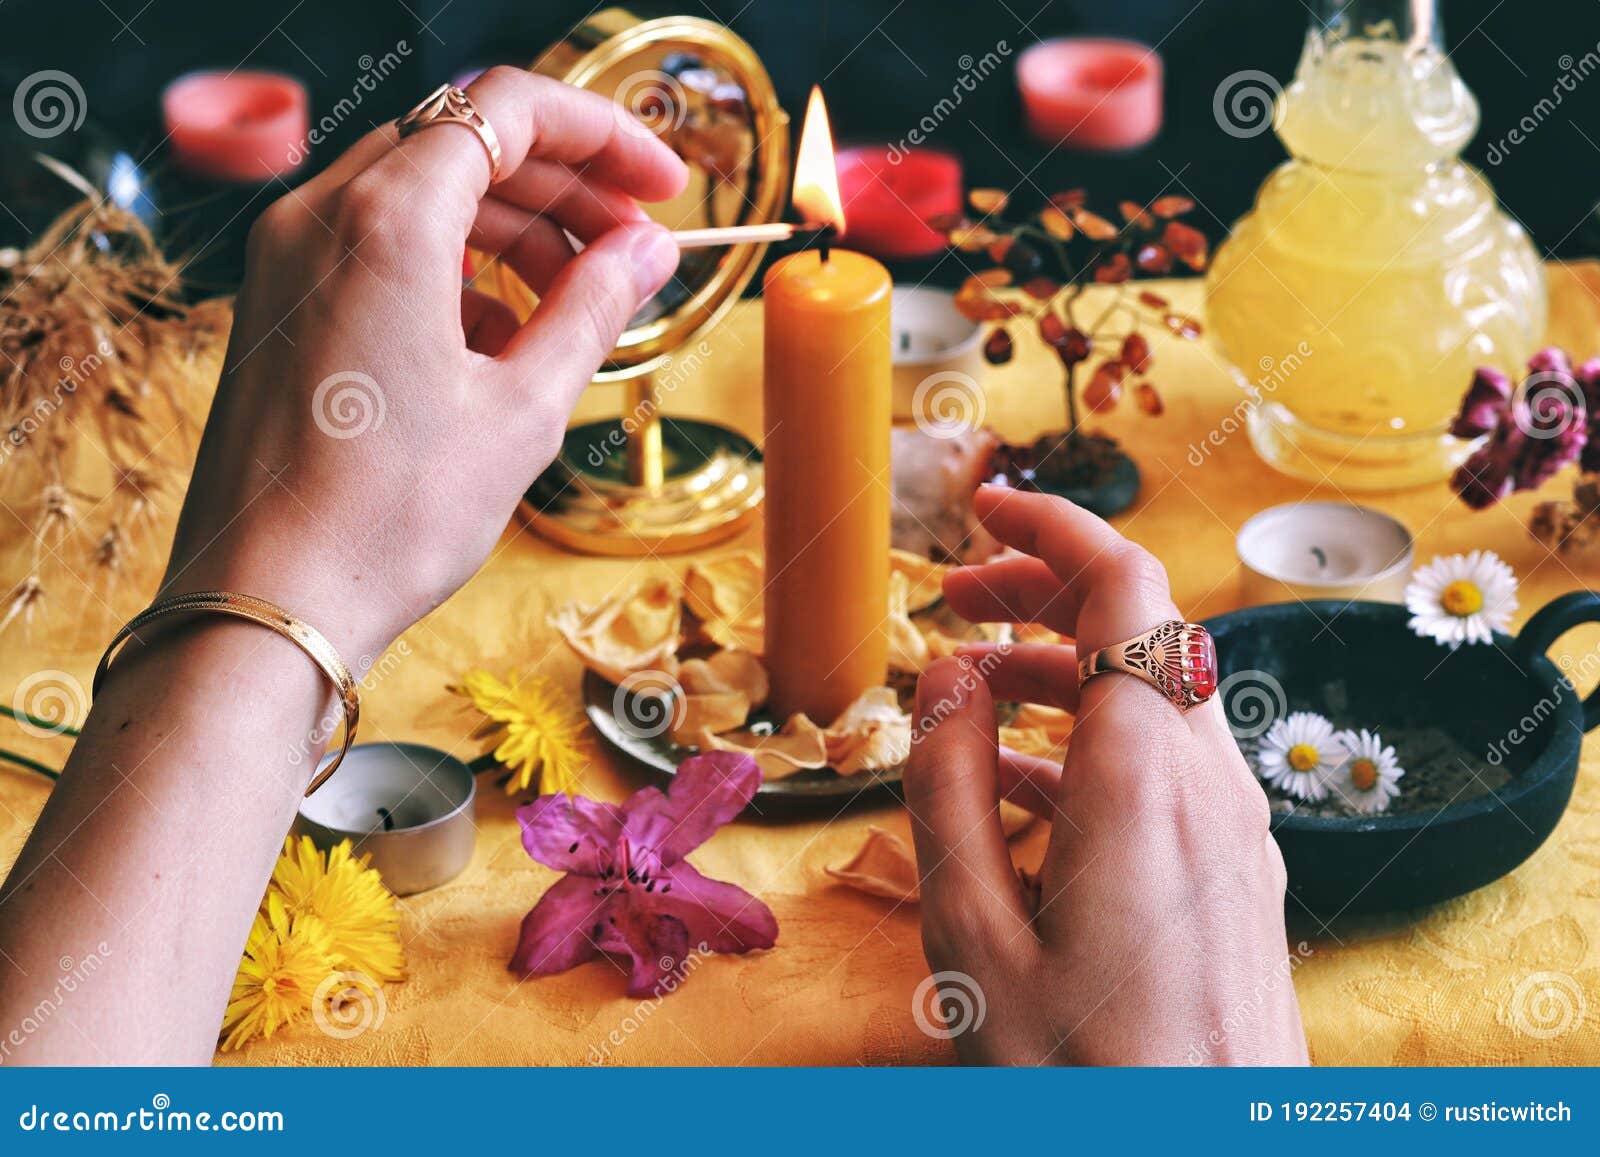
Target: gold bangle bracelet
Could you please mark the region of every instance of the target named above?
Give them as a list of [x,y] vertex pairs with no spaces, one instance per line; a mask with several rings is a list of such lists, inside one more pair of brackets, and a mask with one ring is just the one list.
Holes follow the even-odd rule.
[[211,613],[233,616],[267,627],[294,643],[308,656],[334,685],[341,700],[344,717],[342,744],[334,759],[315,775],[304,794],[309,797],[332,775],[350,749],[357,730],[360,703],[356,679],[328,639],[313,627],[294,617],[281,607],[260,598],[220,591],[206,591],[174,596],[159,600],[133,618],[119,630],[101,658],[92,681],[92,694],[96,694],[113,658],[123,643],[152,621],[173,615]]

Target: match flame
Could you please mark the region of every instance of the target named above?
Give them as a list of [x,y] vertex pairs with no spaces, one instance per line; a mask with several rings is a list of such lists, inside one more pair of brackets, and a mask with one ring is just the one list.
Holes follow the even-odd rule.
[[796,158],[792,203],[809,225],[831,224],[841,237],[845,232],[845,221],[839,189],[833,146],[826,108],[819,87],[814,86],[810,94]]

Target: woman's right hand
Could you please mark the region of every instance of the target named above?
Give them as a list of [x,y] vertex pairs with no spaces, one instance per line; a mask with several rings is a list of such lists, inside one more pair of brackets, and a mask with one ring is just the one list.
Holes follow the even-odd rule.
[[[393,124],[374,131],[322,172],[266,209],[254,226],[225,367],[183,510],[163,594],[224,588],[277,602],[326,633],[350,660],[376,655],[400,632],[451,594],[484,563],[527,487],[559,450],[569,412],[637,308],[667,280],[678,262],[675,243],[635,202],[675,196],[688,179],[683,162],[612,100],[504,66],[478,77],[467,92],[502,144],[502,179],[492,185],[487,151],[474,132],[460,125],[434,125],[400,140]],[[542,297],[534,317],[521,326],[505,304],[460,285],[463,253],[468,244],[501,255]],[[585,244],[576,254],[567,233]]]
[[[922,880],[923,940],[928,963],[955,1003],[983,1001],[985,1016],[954,1041],[961,1059],[974,1063],[1303,1064],[1307,1059],[1284,923],[1285,872],[1269,828],[1267,800],[1237,748],[1217,699],[1182,714],[1157,689],[1130,675],[1108,672],[1078,688],[1077,656],[1128,639],[1178,615],[1161,564],[1088,511],[1046,495],[983,487],[975,502],[985,529],[1023,555],[955,571],[944,584],[948,605],[969,620],[1043,624],[1076,640],[1076,645],[976,646],[930,667],[918,687],[916,740],[905,780]],[[995,698],[1061,707],[1076,715],[1064,768],[997,748]],[[1036,895],[1017,879],[996,810],[1002,793],[1054,821]]]

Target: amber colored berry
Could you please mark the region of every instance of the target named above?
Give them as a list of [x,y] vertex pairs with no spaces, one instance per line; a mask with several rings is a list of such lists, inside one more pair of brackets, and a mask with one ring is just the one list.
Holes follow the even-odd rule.
[[1201,336],[1202,328],[1199,321],[1191,317],[1173,312],[1169,312],[1163,316],[1163,321],[1166,326],[1174,335],[1187,340],[1194,340]]
[[1155,417],[1160,416],[1164,411],[1164,403],[1159,393],[1154,385],[1148,381],[1141,381],[1134,391],[1135,400],[1141,412],[1148,416]]
[[1194,228],[1177,221],[1168,221],[1162,236],[1163,243],[1176,257],[1192,270],[1199,271],[1205,268],[1209,255],[1208,243],[1204,235]]
[[1099,284],[1122,284],[1131,278],[1133,271],[1132,265],[1126,253],[1115,253],[1094,269],[1094,280]]
[[1102,363],[1095,371],[1084,390],[1083,399],[1086,406],[1093,412],[1103,412],[1114,408],[1121,396],[1125,367],[1113,359]]
[[1124,339],[1121,347],[1120,358],[1134,374],[1143,374],[1149,366],[1151,359],[1151,349],[1148,341],[1143,334],[1136,331],[1128,334]]
[[999,327],[987,339],[983,348],[984,357],[991,365],[1002,365],[1011,361],[1014,351],[1014,343],[1008,331],[1003,327]]
[[1158,198],[1151,204],[1151,210],[1155,216],[1166,219],[1180,216],[1194,209],[1194,202],[1187,197],[1172,195]]
[[1165,246],[1153,243],[1140,246],[1135,257],[1135,263],[1140,271],[1151,276],[1164,276],[1170,272],[1172,267],[1172,255]]

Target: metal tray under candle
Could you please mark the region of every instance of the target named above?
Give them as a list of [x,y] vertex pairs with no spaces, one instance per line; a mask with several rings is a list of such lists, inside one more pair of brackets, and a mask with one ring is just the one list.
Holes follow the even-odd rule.
[[[640,705],[634,696],[592,671],[586,672],[583,684],[586,717],[610,747],[669,780],[680,762],[699,751],[672,742],[669,729],[641,728],[637,720],[671,718],[671,707],[657,702]],[[751,815],[778,814],[819,807],[876,803],[900,799],[900,785],[906,765],[902,764],[845,777],[828,768],[804,769],[778,780],[763,780],[749,809]],[[949,633],[964,635],[974,641],[997,641],[1010,635],[1009,628],[975,626],[957,618],[942,602],[914,617],[931,616]],[[752,712],[745,726],[758,734],[769,734],[780,729],[785,720],[763,709]],[[894,675],[888,684],[897,691],[902,709],[914,712],[915,675]],[[1003,726],[1015,711],[1015,705],[996,703],[996,712]]]
[[[630,710],[626,705],[632,695],[590,670],[585,676],[583,687],[586,714],[598,733],[613,748],[665,778],[673,776],[679,763],[699,750],[674,743],[668,731],[653,736],[620,717],[649,718],[655,714],[656,706]],[[845,777],[828,768],[803,769],[781,779],[763,781],[749,810],[757,815],[808,802],[856,803],[877,802],[898,798],[904,763],[888,768]],[[783,720],[763,710],[752,712],[746,726],[759,734],[769,734],[782,726]],[[909,710],[914,682],[903,688],[895,684],[903,706]]]

